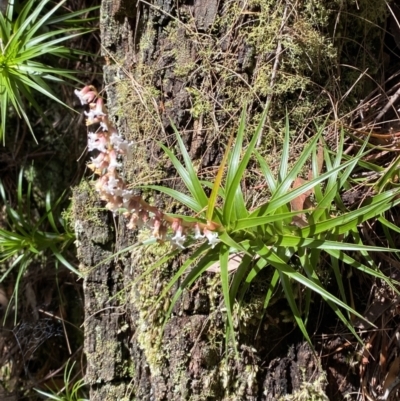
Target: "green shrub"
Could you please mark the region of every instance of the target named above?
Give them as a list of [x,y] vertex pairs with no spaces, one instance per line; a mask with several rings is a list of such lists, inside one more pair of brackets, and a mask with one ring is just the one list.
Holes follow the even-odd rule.
[[61,1],[49,11],[43,12],[50,0],[27,0],[17,16],[13,0],[10,0],[5,14],[0,13],[0,107],[1,111],[0,138],[4,144],[6,132],[6,123],[10,105],[14,108],[20,118],[23,117],[33,136],[33,130],[29,118],[26,101],[44,116],[40,106],[35,99],[35,91],[39,92],[53,100],[66,106],[53,92],[51,86],[65,81],[62,79],[75,80],[75,71],[51,66],[43,62],[43,56],[54,56],[58,58],[71,58],[71,50],[60,44],[91,30],[85,27],[87,19],[80,20],[79,25],[71,24],[78,17],[99,7],[94,7],[74,12],[67,12],[57,15],[57,10],[64,4],[66,0]]

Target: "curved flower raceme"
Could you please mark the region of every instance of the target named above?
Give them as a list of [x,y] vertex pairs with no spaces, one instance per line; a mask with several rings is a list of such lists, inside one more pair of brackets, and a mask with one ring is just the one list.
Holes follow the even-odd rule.
[[87,126],[97,128],[88,133],[88,151],[95,152],[87,166],[100,176],[96,182],[95,187],[101,199],[106,202],[106,208],[114,213],[122,213],[129,221],[127,225],[127,229],[146,228],[152,229],[152,236],[161,241],[170,241],[175,247],[184,249],[186,241],[189,235],[196,240],[207,239],[209,245],[213,248],[219,241],[217,232],[211,231],[207,225],[200,223],[189,223],[177,218],[173,218],[167,215],[160,210],[150,205],[128,188],[123,178],[119,175],[118,170],[121,166],[120,158],[124,157],[128,159],[132,158],[134,148],[134,144],[124,139],[110,121],[103,100],[94,86],[88,85],[82,89],[73,91],[83,105],[88,105],[89,110],[84,112]]

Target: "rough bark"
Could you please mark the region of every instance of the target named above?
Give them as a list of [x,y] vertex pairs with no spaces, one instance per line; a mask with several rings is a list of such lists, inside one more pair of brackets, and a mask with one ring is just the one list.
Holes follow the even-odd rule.
[[[91,388],[91,400],[225,400],[274,401],[287,394],[305,391],[304,383],[313,382],[322,400],[325,384],[321,366],[307,345],[296,335],[284,338],[294,325],[283,323],[279,314],[261,318],[260,300],[270,277],[261,277],[260,288],[254,287],[246,316],[241,318],[242,329],[239,338],[239,359],[225,343],[223,315],[219,307],[218,278],[209,274],[190,291],[184,294],[167,323],[163,326],[168,300],[157,300],[162,288],[179,265],[180,259],[172,265],[162,265],[150,275],[139,281],[134,281],[166,251],[166,246],[150,247],[112,257],[112,252],[119,251],[136,242],[138,233],[127,232],[123,218],[113,219],[103,210],[88,184],[75,192],[75,216],[80,244],[79,256],[84,270],[88,272],[85,281],[86,318],[85,323],[85,351],[88,363],[86,378]],[[220,132],[231,129],[242,105],[241,92],[253,84],[260,85],[258,73],[278,59],[281,46],[278,40],[268,56],[256,58],[255,47],[237,32],[249,22],[248,17],[258,12],[258,8],[238,10],[233,25],[225,24],[221,16],[230,12],[230,3],[225,1],[201,0],[177,2],[157,0],[148,2],[122,0],[103,0],[101,15],[101,38],[106,65],[104,69],[108,109],[120,131],[137,145],[134,161],[124,164],[125,179],[133,185],[173,178],[174,173],[159,148],[157,141],[173,146],[171,119],[181,132],[190,154],[203,170],[218,164],[224,149]],[[179,210],[179,205],[170,205],[165,197],[153,195],[154,204],[168,210]],[[260,99],[256,93],[246,99],[254,115],[259,111]],[[282,79],[276,71],[264,83],[271,88]],[[222,66],[208,71],[205,60]],[[301,102],[300,97],[288,97],[286,102]],[[228,77],[221,73],[224,68],[233,69]],[[266,89],[261,102],[268,102],[269,93]],[[179,180],[172,180],[171,187],[180,188]],[[202,98],[197,91],[208,92],[207,99]],[[230,63],[223,64],[218,54]],[[293,85],[292,94],[298,89]]]

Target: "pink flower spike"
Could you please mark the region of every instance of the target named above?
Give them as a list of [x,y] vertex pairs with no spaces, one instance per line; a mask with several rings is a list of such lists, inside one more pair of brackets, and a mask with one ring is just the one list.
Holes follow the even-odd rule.
[[111,132],[113,133],[110,136],[110,142],[113,146],[115,150],[122,154],[126,155],[130,155],[132,153],[131,151],[133,147],[133,142],[129,142],[123,138],[115,132]]
[[140,208],[140,204],[137,200],[137,198],[132,198],[128,201],[130,202],[126,205],[124,205],[128,211],[132,213],[136,211],[136,210]]
[[104,175],[97,180],[95,184],[95,188],[97,192],[101,192],[104,191],[103,187],[107,186],[108,180],[108,176]]
[[88,117],[86,120],[86,126],[89,126],[95,124],[100,123],[101,120],[102,122],[103,117],[94,117],[88,113],[85,112]]
[[[96,104],[91,103],[89,112],[84,111],[84,113],[86,116],[88,121],[92,122],[93,123],[102,121],[98,118],[100,117],[101,118],[105,116],[105,115],[102,111],[98,111],[95,105]],[[93,104],[93,108],[92,106]]]
[[80,91],[79,92],[76,88],[74,91],[75,94],[79,99],[82,105],[85,105],[92,102],[96,98],[98,94],[95,88],[91,85],[87,86],[86,86]]
[[164,241],[166,239],[168,228],[165,224],[161,224],[160,228],[159,229],[159,233],[158,238],[160,241]]
[[122,184],[121,184],[120,180],[115,177],[115,175],[111,174],[107,174],[108,178],[108,180],[107,184],[103,186],[103,190],[111,194],[111,195],[121,197],[123,192]]

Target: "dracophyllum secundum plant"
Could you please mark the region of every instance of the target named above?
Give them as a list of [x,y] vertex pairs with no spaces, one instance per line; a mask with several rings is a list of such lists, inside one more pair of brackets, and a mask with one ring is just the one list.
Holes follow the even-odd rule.
[[[320,295],[355,336],[359,338],[350,322],[350,314],[362,318],[347,302],[340,267],[343,264],[385,281],[393,288],[392,283],[379,270],[368,253],[375,251],[390,251],[390,249],[364,245],[358,233],[358,226],[367,220],[381,216],[385,211],[400,203],[397,189],[382,191],[356,210],[348,211],[343,207],[339,196],[341,189],[347,186],[352,172],[364,154],[365,146],[361,147],[357,155],[343,162],[344,133],[341,131],[337,153],[332,153],[321,146],[323,129],[319,129],[304,149],[294,166],[289,169],[289,150],[290,144],[289,125],[287,121],[279,171],[276,178],[255,146],[262,131],[266,115],[265,111],[251,140],[243,152],[245,125],[245,112],[243,112],[236,137],[231,136],[217,174],[213,183],[199,180],[191,159],[177,130],[175,131],[183,163],[165,146],[161,145],[187,188],[185,193],[163,186],[150,185],[145,188],[159,191],[175,199],[192,211],[192,216],[168,214],[150,205],[132,191],[118,172],[120,165],[117,158],[133,156],[134,144],[121,137],[108,117],[104,102],[92,85],[75,92],[83,105],[89,104],[86,125],[94,127],[88,136],[88,149],[96,152],[89,166],[99,177],[95,186],[107,209],[116,214],[121,213],[129,220],[127,228],[150,229],[150,240],[133,246],[169,241],[175,248],[146,271],[139,279],[153,271],[185,249],[189,249],[189,256],[165,287],[159,298],[166,297],[176,284],[180,283],[172,298],[167,316],[171,314],[175,304],[184,290],[188,288],[211,266],[218,264],[227,319],[227,345],[229,338],[235,339],[232,313],[236,302],[240,305],[247,290],[263,269],[272,269],[273,275],[262,306],[267,309],[273,295],[280,286],[283,290],[296,322],[306,339],[310,342],[306,327],[312,291]],[[242,185],[250,158],[256,161],[269,189],[270,199],[250,210],[242,190]],[[318,276],[323,252],[328,259],[339,289],[339,297],[328,292]],[[291,203],[313,191],[315,205],[307,210],[292,210]],[[312,165],[312,178],[298,186],[298,177],[308,162]],[[297,302],[291,287],[296,283],[303,285],[305,302]],[[236,270],[230,271],[229,262],[232,255],[241,260]],[[350,255],[355,252],[363,256],[364,263]],[[323,162],[327,171],[321,175]],[[205,189],[212,189],[209,197]]]
[[[20,118],[22,117],[33,134],[29,118],[26,101],[38,111],[41,116],[45,117],[40,106],[35,98],[35,91],[39,92],[51,99],[67,107],[52,90],[52,85],[59,84],[65,79],[77,81],[74,75],[76,71],[56,67],[45,63],[43,57],[54,57],[57,63],[62,58],[71,58],[72,54],[71,50],[60,44],[92,30],[85,27],[90,18],[80,18],[78,27],[74,22],[83,15],[99,7],[94,7],[73,12],[56,13],[66,0],[61,1],[48,11],[44,9],[51,0],[27,0],[17,16],[15,10],[14,0],[9,0],[5,14],[0,12],[0,105],[1,111],[0,138],[4,143],[6,131],[6,123],[10,105],[14,108]],[[86,53],[81,51],[74,51],[75,55]]]
[[[342,205],[339,195],[365,151],[364,145],[356,155],[343,163],[344,132],[340,134],[338,150],[333,154],[323,147],[323,127],[317,131],[293,166],[289,167],[290,134],[288,121],[286,127],[281,160],[277,177],[273,174],[262,156],[255,148],[265,120],[265,111],[251,140],[244,150],[245,116],[243,111],[234,145],[230,139],[214,183],[200,181],[179,133],[175,130],[183,163],[166,147],[162,146],[188,190],[185,194],[163,186],[146,186],[170,196],[191,210],[196,217],[178,216],[173,217],[191,226],[196,225],[213,230],[213,239],[199,244],[200,235],[185,235],[190,232],[184,228],[179,234],[185,238],[178,244],[190,250],[188,257],[163,290],[160,299],[168,295],[172,288],[179,283],[167,315],[171,314],[176,302],[184,290],[188,288],[211,266],[219,265],[221,284],[227,319],[227,344],[229,338],[235,339],[232,313],[236,301],[240,306],[247,289],[263,269],[272,269],[273,273],[269,287],[265,294],[263,308],[267,309],[273,295],[280,286],[283,290],[295,321],[306,339],[310,342],[306,327],[312,292],[320,295],[355,336],[360,340],[350,322],[350,316],[363,317],[348,305],[342,277],[341,265],[356,269],[387,282],[393,288],[389,279],[381,273],[369,254],[375,251],[384,252],[390,249],[364,245],[358,232],[358,226],[367,220],[381,216],[384,212],[400,203],[397,189],[384,191],[372,197],[356,210],[348,211]],[[257,162],[270,192],[269,200],[252,209],[248,208],[248,203],[242,190],[246,169],[251,158]],[[331,293],[324,287],[319,276],[320,263],[322,259],[330,261],[330,268],[339,288],[339,297]],[[306,194],[314,193],[314,203],[312,208],[300,211],[291,209],[291,202]],[[307,162],[312,164],[312,178],[299,186],[294,183],[305,167]],[[305,302],[296,301],[292,287],[296,283],[302,285]],[[235,271],[230,271],[229,260],[232,255],[240,255],[241,261]],[[176,250],[163,258],[144,274],[149,273],[177,254]],[[355,252],[362,255],[363,259],[353,257]],[[205,188],[212,188],[210,196],[206,194]],[[322,159],[326,173],[322,173]]]

